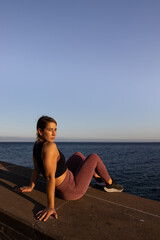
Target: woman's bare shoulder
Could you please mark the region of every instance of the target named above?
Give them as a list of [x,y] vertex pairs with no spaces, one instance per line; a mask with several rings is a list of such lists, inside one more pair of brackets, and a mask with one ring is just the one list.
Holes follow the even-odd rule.
[[46,152],[51,151],[58,152],[58,150],[57,145],[53,142],[45,142],[44,146],[43,147],[43,152],[45,152],[48,151]]

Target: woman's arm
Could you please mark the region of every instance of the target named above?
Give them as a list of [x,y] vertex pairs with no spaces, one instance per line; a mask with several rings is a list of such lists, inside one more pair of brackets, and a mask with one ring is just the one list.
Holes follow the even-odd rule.
[[45,171],[46,179],[46,188],[47,196],[48,208],[54,208],[54,204],[55,188],[55,174],[57,166],[57,156],[56,145],[53,143],[49,143],[44,152],[43,162]]
[[33,187],[34,188],[39,176],[40,172],[40,170],[34,157],[33,155],[33,157],[34,169],[31,176],[30,183],[29,185],[32,189],[33,191]]
[[40,171],[37,164],[35,159],[33,155],[34,171],[33,169],[32,173],[29,186],[23,186],[15,189],[16,192],[31,192],[35,186],[36,183],[38,179],[40,172]]
[[46,178],[46,190],[47,196],[48,208],[45,209],[39,212],[38,211],[37,218],[40,220],[46,221],[49,217],[49,216],[53,214],[56,219],[58,218],[57,214],[54,208],[55,189],[55,174],[57,166],[57,158],[59,153],[55,143],[46,143],[44,147],[42,156],[43,162]]

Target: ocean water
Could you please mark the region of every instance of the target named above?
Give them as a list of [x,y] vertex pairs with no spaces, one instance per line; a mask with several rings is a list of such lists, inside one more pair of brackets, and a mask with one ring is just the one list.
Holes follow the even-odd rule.
[[[64,143],[57,143],[58,148],[62,151],[66,158],[67,159],[74,153],[78,151],[82,152],[86,156],[92,153],[97,153],[103,161],[108,170],[110,176],[114,178],[117,182],[123,185],[125,189],[125,192],[147,198],[154,200],[160,201],[160,143]],[[27,167],[33,168],[32,155],[33,143],[14,143],[0,142],[0,161],[3,161],[12,163]],[[91,181],[94,183],[94,180]]]

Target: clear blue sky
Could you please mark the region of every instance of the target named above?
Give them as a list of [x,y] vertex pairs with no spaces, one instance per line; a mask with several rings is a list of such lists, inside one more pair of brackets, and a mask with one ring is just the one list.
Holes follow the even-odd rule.
[[106,141],[160,141],[160,8],[160,0],[154,0],[66,0],[0,0],[0,140],[32,140],[35,136],[36,121],[42,115],[48,115],[54,117],[58,123],[58,131],[57,140]]

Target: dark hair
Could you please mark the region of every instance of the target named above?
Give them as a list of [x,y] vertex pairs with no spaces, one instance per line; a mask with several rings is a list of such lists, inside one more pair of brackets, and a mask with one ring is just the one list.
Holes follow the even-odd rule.
[[38,131],[39,127],[41,130],[45,130],[44,129],[48,123],[53,122],[57,125],[57,122],[55,121],[56,120],[51,117],[47,116],[43,116],[39,118],[37,122],[37,138],[39,138],[40,137]]

